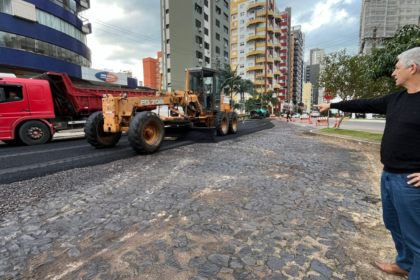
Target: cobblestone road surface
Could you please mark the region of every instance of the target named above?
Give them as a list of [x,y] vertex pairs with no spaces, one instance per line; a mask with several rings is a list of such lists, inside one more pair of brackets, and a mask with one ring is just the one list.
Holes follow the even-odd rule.
[[[51,180],[62,180],[64,184],[75,184],[72,190],[53,193],[35,203],[28,201],[18,212],[5,215],[0,223],[0,279],[190,279],[194,280],[215,279],[393,279],[375,270],[371,263],[366,263],[367,255],[376,257],[379,252],[390,259],[392,254],[389,244],[372,252],[372,243],[387,244],[390,240],[380,221],[380,203],[376,204],[378,193],[373,184],[378,184],[367,175],[378,170],[363,162],[368,158],[355,148],[345,148],[303,135],[305,128],[278,122],[275,128],[229,141],[212,144],[197,144],[178,148],[149,156],[140,156],[100,166],[69,171],[32,180],[31,184],[41,188]],[[373,229],[370,233],[359,226],[364,224]]]

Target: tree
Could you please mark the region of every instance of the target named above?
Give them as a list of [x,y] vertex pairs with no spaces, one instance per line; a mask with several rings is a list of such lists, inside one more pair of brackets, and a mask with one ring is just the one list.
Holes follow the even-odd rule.
[[395,36],[391,39],[384,41],[380,49],[374,49],[371,56],[367,59],[366,64],[367,68],[366,75],[368,79],[376,80],[385,77],[390,77],[393,71],[394,71],[395,65],[398,60],[398,55],[405,51],[416,47],[420,47],[420,27],[415,25],[407,25],[397,30]]
[[222,82],[221,87],[222,89],[226,88],[228,89],[228,93],[230,97],[231,107],[233,107],[233,98],[236,93],[238,89],[237,87],[240,80],[241,80],[241,76],[237,74],[237,67],[233,70],[230,65],[226,65],[225,69],[222,73],[222,77],[221,78]]
[[245,105],[245,110],[246,112],[250,112],[252,111],[261,108],[257,104],[261,103],[260,98],[260,94],[254,89],[248,92],[250,94],[250,98],[246,100]]
[[[369,58],[367,55],[361,55],[351,56],[346,53],[346,50],[329,54],[325,56],[322,64],[321,71],[319,75],[316,87],[321,88],[325,88],[329,92],[325,94],[331,97],[340,97],[343,101],[362,98],[376,98],[387,94],[396,90],[395,81],[393,84],[390,79],[386,77],[381,77],[376,80],[372,80],[366,75],[367,69],[366,65]],[[338,123],[338,129],[344,116],[343,116]]]
[[274,107],[278,105],[280,101],[279,100],[277,97],[273,97],[274,91],[270,90],[264,95],[263,93],[262,98],[263,108],[267,109],[267,111],[270,104]]
[[236,86],[236,93],[237,95],[238,93],[241,98],[241,102],[239,108],[236,108],[235,105],[239,103],[237,103],[233,106],[237,109],[246,109],[245,102],[245,93],[254,91],[255,89],[255,84],[250,80],[246,79],[243,79],[239,80]]

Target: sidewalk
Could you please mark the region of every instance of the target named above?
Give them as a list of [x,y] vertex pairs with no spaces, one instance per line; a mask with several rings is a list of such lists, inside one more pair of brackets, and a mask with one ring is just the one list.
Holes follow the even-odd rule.
[[71,130],[65,130],[57,132],[54,135],[53,140],[61,139],[74,138],[81,138],[85,137],[84,129],[75,129]]

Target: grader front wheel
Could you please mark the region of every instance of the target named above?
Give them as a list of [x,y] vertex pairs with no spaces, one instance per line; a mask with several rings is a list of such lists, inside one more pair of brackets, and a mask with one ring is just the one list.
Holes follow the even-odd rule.
[[100,111],[92,114],[88,119],[84,130],[88,143],[94,147],[98,149],[109,148],[115,146],[119,141],[121,137],[121,133],[111,133],[105,132],[103,128],[104,126],[104,120],[103,113]]
[[214,124],[216,129],[217,135],[222,136],[223,136],[227,135],[229,128],[229,120],[227,114],[224,112],[219,112],[215,115]]
[[152,112],[141,112],[135,116],[130,124],[128,135],[128,139],[131,146],[137,153],[142,154],[150,154],[154,153],[159,150],[159,149],[163,143],[165,131],[164,125],[159,116]]
[[229,130],[228,130],[230,134],[236,134],[238,129],[238,117],[236,113],[234,112],[232,112],[228,114],[229,124]]

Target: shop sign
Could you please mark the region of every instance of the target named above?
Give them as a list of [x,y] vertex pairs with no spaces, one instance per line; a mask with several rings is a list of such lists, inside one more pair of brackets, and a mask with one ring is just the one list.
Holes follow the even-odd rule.
[[113,83],[118,81],[118,77],[115,75],[109,72],[99,72],[95,74],[95,77],[100,80],[110,83]]

